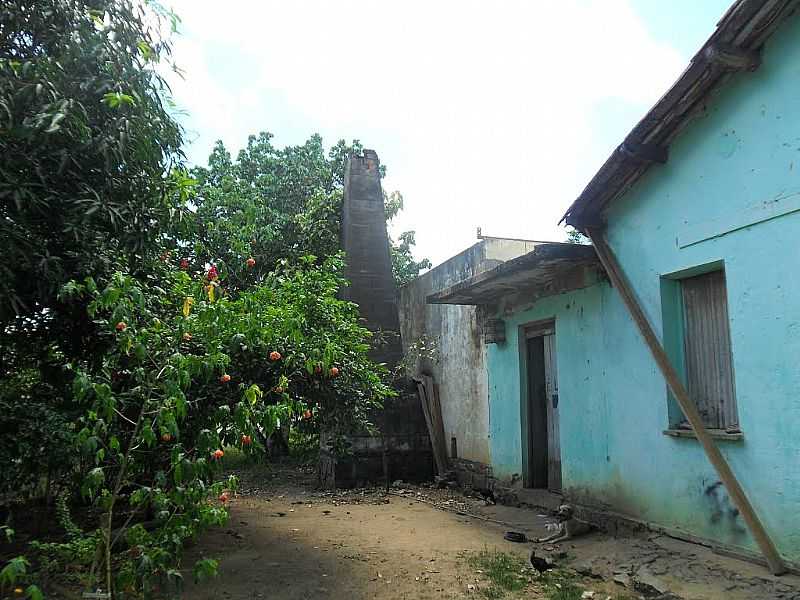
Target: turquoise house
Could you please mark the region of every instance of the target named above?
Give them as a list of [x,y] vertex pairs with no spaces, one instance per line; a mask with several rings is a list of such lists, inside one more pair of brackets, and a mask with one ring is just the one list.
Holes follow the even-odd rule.
[[[637,301],[697,409],[704,426],[746,494],[772,542],[785,560],[800,564],[800,243],[800,22],[796,3],[743,0],[734,5],[683,75],[618,148],[566,214],[566,223],[601,236],[616,257]],[[759,546],[665,382],[665,378],[621,296],[590,246],[570,249],[566,244],[544,244],[522,257],[429,297],[427,302],[482,305],[493,330],[505,332],[487,346],[490,463],[494,477],[511,485],[559,491],[576,503],[743,554],[758,554]]]

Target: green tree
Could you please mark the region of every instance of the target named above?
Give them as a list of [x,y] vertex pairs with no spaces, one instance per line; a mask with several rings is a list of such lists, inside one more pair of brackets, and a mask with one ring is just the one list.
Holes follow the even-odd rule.
[[[26,0],[0,7],[0,247],[0,445],[7,467],[0,476],[0,491],[24,500],[37,491],[42,478],[62,491],[58,514],[67,537],[64,542],[31,544],[32,563],[50,572],[66,563],[91,573],[90,582],[114,591],[130,586],[149,598],[157,586],[180,584],[182,543],[227,518],[226,502],[235,489],[234,480],[219,480],[219,457],[233,444],[254,455],[264,451],[264,438],[280,423],[315,423],[339,434],[367,425],[367,411],[393,393],[384,382],[386,370],[368,360],[369,333],[359,325],[357,307],[338,298],[343,268],[338,235],[344,163],[361,145],[339,142],[326,154],[318,135],[299,146],[275,149],[268,133],[252,138],[235,160],[218,144],[207,167],[188,174],[181,168],[181,130],[167,112],[168,90],[157,72],[170,53],[169,42],[159,35],[172,16],[158,12],[156,4],[117,0]],[[99,528],[85,532],[69,520],[69,499],[103,516]],[[204,558],[192,570],[197,577],[213,574],[216,562]],[[139,524],[146,516],[155,526],[147,530]]]
[[[246,453],[264,453],[266,437],[279,425],[311,420],[329,431],[344,433],[365,425],[368,410],[393,393],[380,379],[386,372],[367,358],[369,332],[359,325],[357,307],[337,297],[344,262],[336,255],[319,262],[310,255],[291,265],[286,261],[257,285],[240,291],[235,298],[225,292],[227,280],[210,272],[190,273],[174,267],[162,266],[160,286],[149,286],[126,273],[115,273],[103,287],[90,278],[64,287],[63,300],[88,301],[88,311],[111,341],[100,365],[86,360],[75,364],[75,397],[85,408],[76,437],[81,459],[80,493],[106,512],[100,532],[94,536],[94,572],[104,572],[103,583],[110,590],[132,585],[148,594],[165,582],[179,585],[179,566],[183,543],[211,525],[226,522],[225,505],[236,487],[235,479],[218,480],[219,465],[226,448],[236,446]],[[155,515],[156,527],[148,531],[138,525],[113,529],[115,512],[121,504],[139,513]],[[124,540],[130,551],[120,556],[114,549],[119,540]]]
[[125,0],[64,1],[60,0],[24,1],[0,4],[0,215],[0,429],[8,469],[0,477],[2,489],[28,490],[43,475],[54,478],[70,473],[72,421],[83,410],[73,401],[71,360],[78,357],[100,361],[106,344],[82,304],[60,302],[58,292],[67,281],[93,274],[100,278],[118,268],[137,268],[159,253],[159,246],[166,232],[175,229],[185,213],[186,179],[177,168],[180,158],[181,130],[165,108],[166,86],[157,69],[170,59],[170,44],[158,32],[172,17]]
[[[193,265],[215,264],[220,272],[228,275],[232,291],[262,278],[272,270],[278,260],[310,254],[322,257],[333,255],[340,250],[340,220],[345,165],[350,156],[363,150],[362,145],[356,140],[349,144],[342,139],[326,153],[320,136],[314,135],[302,145],[279,148],[272,143],[273,135],[263,132],[250,138],[235,160],[221,142],[217,142],[209,158],[207,166],[194,169],[192,174],[198,182],[197,207],[197,241],[183,257]],[[417,261],[413,259],[414,231],[401,233],[397,241],[389,240],[396,282],[402,285],[430,266],[428,259]],[[388,223],[403,209],[403,197],[398,191],[384,197]],[[247,258],[252,258],[256,265],[247,267]]]
[[251,136],[234,161],[222,142],[217,142],[206,167],[195,168],[192,173],[198,183],[196,200],[196,240],[185,257],[194,265],[214,264],[220,273],[226,275],[232,292],[262,279],[274,269],[279,260],[294,260],[304,255],[331,256],[339,251],[339,219],[342,197],[342,180],[338,172],[342,154],[361,149],[357,141],[348,147],[343,142],[326,156],[321,138],[315,135],[302,145],[279,148],[272,143],[272,134],[263,132],[257,136]]
[[[390,237],[390,254],[394,279],[398,286],[402,286],[417,277],[422,271],[431,267],[431,261],[425,258],[418,261],[414,259],[413,250],[415,243],[415,231],[410,230],[401,233],[396,241]],[[399,191],[395,191],[390,194],[384,194],[384,205],[388,226],[403,208],[403,196]]]
[[155,249],[160,230],[179,210],[179,199],[171,191],[170,170],[180,158],[181,130],[164,106],[166,86],[156,67],[169,59],[171,46],[156,31],[163,19],[136,2],[111,0],[22,0],[0,6],[0,193],[0,323],[9,323],[16,315],[41,318],[43,309],[53,307],[60,286],[72,278],[87,273],[107,272],[121,263],[134,260]]

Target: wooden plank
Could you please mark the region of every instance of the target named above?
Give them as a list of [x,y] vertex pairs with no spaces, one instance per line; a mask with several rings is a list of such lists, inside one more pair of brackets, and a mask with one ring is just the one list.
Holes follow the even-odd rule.
[[429,412],[431,416],[431,422],[433,426],[434,435],[435,451],[438,455],[443,469],[440,474],[444,474],[449,468],[449,462],[445,437],[443,420],[439,395],[438,387],[431,376],[424,376],[429,404]]
[[591,228],[586,230],[612,283],[617,290],[656,362],[669,387],[694,431],[706,454],[726,488],[733,503],[743,517],[752,535],[766,559],[772,573],[779,576],[788,570],[741,486],[724,457],[715,444],[705,427],[698,411],[655,333],[626,278],[611,249],[606,242],[600,230]]
[[560,441],[560,431],[558,401],[557,367],[555,343],[555,335],[551,333],[543,337],[544,347],[545,377],[546,381],[546,399],[548,416],[547,420],[548,426],[548,488],[552,491],[560,491],[562,487]]
[[420,400],[429,434],[431,445],[438,474],[443,476],[448,469],[448,464],[446,451],[442,452],[443,437],[443,430],[439,434],[440,428],[434,423],[434,419],[431,413],[431,402],[433,394],[433,381],[431,377],[426,376],[422,379],[414,379]]
[[704,420],[705,427],[713,429],[738,428],[738,422],[735,399],[725,275],[721,270],[681,280],[680,284],[684,303],[685,326],[684,339],[688,391]]

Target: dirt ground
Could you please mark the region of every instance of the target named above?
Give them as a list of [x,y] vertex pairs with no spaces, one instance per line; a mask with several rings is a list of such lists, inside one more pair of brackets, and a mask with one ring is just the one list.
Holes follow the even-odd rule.
[[[526,561],[533,547],[539,555],[554,556],[560,571],[596,600],[647,598],[701,600],[800,599],[800,578],[795,576],[773,577],[763,567],[713,554],[709,549],[663,537],[615,539],[596,532],[559,546],[511,543],[502,538],[508,529],[525,532],[530,538],[546,535],[549,518],[532,509],[485,505],[481,500],[469,499],[455,491],[403,486],[388,495],[378,489],[334,493],[314,491],[311,471],[288,466],[271,471],[262,468],[242,473],[242,490],[232,502],[229,525],[211,532],[187,552],[186,565],[201,557],[218,558],[221,574],[211,582],[188,585],[183,597],[194,600],[287,599],[325,598],[335,600],[380,599],[437,599],[498,597],[487,578],[469,559],[482,551],[511,553]],[[531,569],[518,576],[527,580],[523,590],[507,594],[507,598],[571,598],[544,587]]]

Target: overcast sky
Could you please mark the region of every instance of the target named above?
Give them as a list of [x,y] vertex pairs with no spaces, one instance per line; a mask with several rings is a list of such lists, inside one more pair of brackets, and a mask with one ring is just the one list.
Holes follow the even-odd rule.
[[173,81],[175,99],[184,112],[190,162],[203,165],[214,142],[219,138],[235,153],[252,133],[271,131],[278,145],[303,143],[312,133],[320,133],[328,147],[341,138],[356,139],[377,151],[388,171],[383,188],[402,191],[406,204],[394,231],[417,230],[417,255],[430,257],[436,264],[475,243],[477,226],[487,235],[561,241],[566,235],[556,222],[617,144],[678,76],[725,11],[731,0],[482,0],[377,0],[373,2],[341,0],[172,0],[172,5],[183,21],[175,44],[175,60],[186,73],[184,81]]

